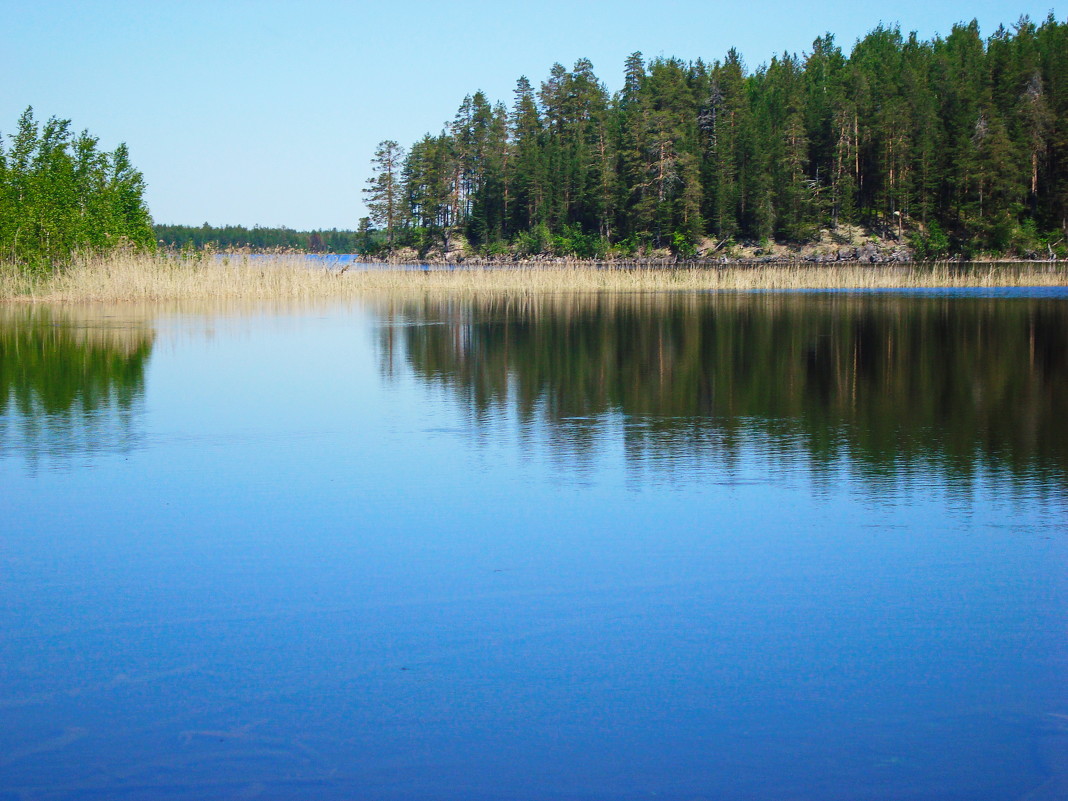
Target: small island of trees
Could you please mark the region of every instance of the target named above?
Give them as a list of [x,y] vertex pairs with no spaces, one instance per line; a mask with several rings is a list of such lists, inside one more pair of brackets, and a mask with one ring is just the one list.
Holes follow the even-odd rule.
[[380,252],[450,253],[462,237],[469,251],[492,257],[547,253],[593,258],[665,248],[682,257],[729,249],[735,241],[802,243],[845,224],[858,224],[910,245],[917,256],[1063,253],[1068,232],[1068,26],[1049,16],[1040,26],[1025,18],[983,40],[976,22],[956,25],[947,37],[923,41],[894,27],[877,27],[845,54],[830,34],[817,39],[804,56],[783,53],[751,72],[734,49],[713,63],[632,55],[626,60],[622,90],[610,95],[585,58],[568,70],[556,63],[537,91],[524,76],[518,80],[511,105],[492,104],[481,91],[465,97],[452,123],[405,148],[392,139],[381,142],[372,161],[375,173],[365,190]]

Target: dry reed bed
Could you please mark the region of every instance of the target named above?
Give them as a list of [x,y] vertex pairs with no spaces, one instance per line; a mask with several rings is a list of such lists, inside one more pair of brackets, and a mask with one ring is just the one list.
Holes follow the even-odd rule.
[[960,265],[813,265],[809,264],[709,267],[648,268],[577,267],[492,267],[448,270],[440,269],[327,269],[299,257],[206,259],[192,260],[163,256],[122,256],[82,262],[63,272],[33,281],[9,269],[0,269],[0,299],[47,302],[150,302],[199,299],[290,300],[344,299],[378,295],[442,293],[462,295],[597,292],[722,291],[828,289],[874,289],[946,287],[1068,286],[1068,271],[1063,266],[1044,263],[1000,265],[974,265],[964,270]]

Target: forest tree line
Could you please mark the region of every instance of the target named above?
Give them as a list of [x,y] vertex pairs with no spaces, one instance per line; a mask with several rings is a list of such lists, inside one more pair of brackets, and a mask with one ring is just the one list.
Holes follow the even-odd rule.
[[112,153],[99,150],[97,138],[84,131],[75,134],[70,121],[53,117],[39,125],[30,107],[20,116],[14,135],[0,136],[0,262],[27,268],[46,268],[65,265],[77,254],[105,253],[123,246],[153,249],[155,241],[148,210],[143,199],[145,184],[141,173],[132,166],[126,144],[120,144]]
[[375,248],[377,235],[366,227],[359,231],[331,229],[327,230],[301,231],[283,227],[265,227],[255,226],[248,228],[239,225],[213,226],[206,222],[201,226],[158,224],[153,226],[154,235],[160,246],[173,250],[213,248],[220,250],[235,249],[248,249],[254,251],[295,251],[313,253],[345,254],[364,252]]
[[1041,25],[1024,18],[984,39],[976,22],[956,25],[947,37],[923,41],[894,27],[877,27],[845,54],[830,33],[817,39],[804,56],[785,53],[750,72],[735,49],[713,63],[632,55],[626,60],[622,90],[610,95],[585,58],[568,70],[556,63],[538,89],[520,77],[510,105],[492,104],[481,91],[465,97],[452,123],[405,148],[388,139],[375,152],[365,197],[383,249],[450,250],[450,241],[460,233],[474,250],[488,255],[550,252],[592,257],[667,247],[682,255],[692,255],[703,241],[805,242],[842,223],[861,224],[892,237],[906,235],[920,255],[1063,251],[1068,230],[1068,26],[1050,15]]

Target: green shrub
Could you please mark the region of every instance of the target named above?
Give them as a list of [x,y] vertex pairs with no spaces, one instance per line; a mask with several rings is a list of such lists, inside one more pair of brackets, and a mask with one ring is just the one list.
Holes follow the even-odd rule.
[[679,231],[675,231],[672,238],[672,249],[680,258],[689,259],[695,258],[697,254],[696,245],[692,238],[683,232]]
[[932,259],[943,258],[950,253],[951,245],[949,237],[936,222],[932,221],[928,224],[925,232],[915,231],[909,235],[909,242],[917,259]]

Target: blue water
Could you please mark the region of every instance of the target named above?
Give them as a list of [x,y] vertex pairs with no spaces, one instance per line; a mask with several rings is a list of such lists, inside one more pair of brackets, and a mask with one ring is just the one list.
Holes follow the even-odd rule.
[[[888,386],[909,385],[916,415],[884,421],[892,433],[882,440],[858,406],[882,409],[857,380],[791,408],[797,373],[744,346],[734,373],[708,352],[690,362],[681,344],[667,373],[663,350],[636,346],[693,313],[682,308],[565,309],[550,305],[532,314],[455,304],[395,308],[385,304],[199,313],[57,310],[46,320],[8,319],[0,369],[12,373],[22,332],[55,356],[9,384],[12,401],[0,413],[0,799],[812,799],[1047,799],[1068,788],[1068,582],[1068,493],[1065,421],[1056,419],[1068,375],[1054,355],[1014,377],[1021,360],[1008,353],[992,378],[975,371],[963,397],[988,397],[1017,380],[1043,397],[1002,434],[979,402],[964,425],[922,411],[920,368]],[[1007,326],[997,341],[1010,341],[1024,320],[1048,320],[1055,347],[1067,311],[1055,301],[999,323],[1002,307],[962,308],[962,321]],[[694,370],[716,378],[713,404],[685,414]],[[731,313],[772,326],[778,310],[706,309],[705,327]],[[604,355],[589,335],[605,322],[626,334]],[[814,299],[832,326],[843,314]],[[72,390],[48,395],[60,372]],[[851,309],[861,321],[884,311]]]

